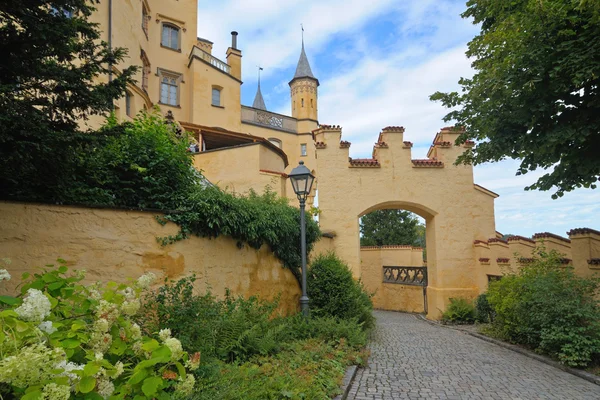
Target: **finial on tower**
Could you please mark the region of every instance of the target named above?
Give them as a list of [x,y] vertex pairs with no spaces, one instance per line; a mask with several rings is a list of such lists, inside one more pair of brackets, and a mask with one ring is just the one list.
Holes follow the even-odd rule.
[[301,31],[302,33],[301,32],[302,42],[302,47],[304,47],[304,30],[302,22],[300,25],[301,25]]
[[260,81],[260,72],[264,69],[258,65],[257,64],[258,72],[258,81],[257,92],[252,107],[255,108],[262,110],[267,111],[265,103],[261,92]]

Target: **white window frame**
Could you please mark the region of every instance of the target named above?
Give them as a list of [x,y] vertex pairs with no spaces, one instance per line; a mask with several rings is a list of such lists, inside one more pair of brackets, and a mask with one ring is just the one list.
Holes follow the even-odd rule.
[[[177,51],[181,51],[181,28],[173,23],[163,22],[161,30],[161,46],[170,49]],[[165,29],[168,29],[172,32],[168,36],[167,43],[165,43]],[[173,41],[173,31],[176,31],[176,47],[172,47]]]
[[301,143],[300,146],[300,155],[303,156],[307,156],[307,144],[305,143]]
[[[169,106],[176,107],[180,107],[180,94],[182,78],[182,75],[174,72],[163,70],[159,68],[158,70],[159,82],[159,103]],[[167,91],[165,97],[163,96],[165,87]],[[173,92],[173,88],[175,88],[175,92]]]
[[130,117],[133,117],[133,99],[133,95],[128,91],[126,91],[125,96],[125,107],[126,115]]
[[[217,86],[212,86],[211,89],[211,105],[219,107],[223,107],[222,94],[222,88]],[[215,93],[218,93],[218,103],[215,103]]]

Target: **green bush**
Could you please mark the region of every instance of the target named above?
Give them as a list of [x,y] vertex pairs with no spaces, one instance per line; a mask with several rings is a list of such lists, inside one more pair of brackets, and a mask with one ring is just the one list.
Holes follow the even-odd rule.
[[494,320],[495,313],[489,302],[487,297],[487,293],[482,293],[476,298],[475,303],[475,318],[477,322],[484,323],[488,323]]
[[374,318],[372,314],[373,305],[371,299],[372,295],[367,292],[362,282],[354,279],[347,265],[334,254],[330,253],[325,255],[319,255],[313,260],[307,274],[307,293],[310,300],[311,313],[316,316],[331,316],[345,320],[355,320],[362,324],[364,330],[369,330],[374,324]]
[[189,400],[236,400],[259,399],[330,399],[339,393],[339,383],[348,365],[361,364],[364,360],[364,354],[351,348],[343,340],[339,343],[330,343],[315,339],[308,339],[287,344],[279,354],[270,357],[258,356],[242,364],[225,364],[221,362],[215,365],[218,373],[199,378],[199,389],[191,396]]
[[553,251],[548,253],[540,249],[534,258],[534,262],[523,267],[515,274],[506,275],[499,281],[492,283],[488,291],[488,299],[497,314],[494,323],[497,332],[512,342],[525,345],[537,351],[557,358],[563,363],[570,366],[586,366],[596,357],[600,356],[600,309],[597,298],[600,281],[596,278],[582,278],[575,275],[572,267],[561,265],[561,256]]
[[462,298],[450,298],[450,303],[447,308],[442,315],[442,321],[446,323],[459,324],[472,324],[475,320],[475,309],[473,305],[469,300]]

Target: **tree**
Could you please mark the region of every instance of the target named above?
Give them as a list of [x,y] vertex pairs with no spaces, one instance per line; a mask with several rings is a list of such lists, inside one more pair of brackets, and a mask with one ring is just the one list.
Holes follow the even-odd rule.
[[425,243],[424,238],[424,227],[416,217],[411,212],[402,210],[376,210],[362,217],[360,221],[360,227],[361,237],[360,242],[362,246],[403,245],[407,245],[424,247]]
[[481,31],[468,45],[467,56],[473,59],[474,77],[460,79],[461,93],[434,93],[431,98],[454,110],[444,117],[445,121],[456,121],[456,127],[461,129],[457,145],[473,139],[478,142],[475,148],[466,151],[456,162],[477,164],[509,158],[521,160],[517,176],[540,168],[550,170],[525,190],[557,190],[551,197],[556,198],[573,189],[583,187],[595,188],[600,174],[600,0],[469,0],[463,18],[473,18],[473,23],[481,25]]
[[104,82],[97,78],[104,76],[125,56],[126,51],[120,48],[112,49],[102,41],[98,26],[88,20],[99,0],[3,0],[0,4],[0,119],[0,187],[15,197],[31,199],[34,193],[42,194],[51,201],[71,174],[70,167],[84,138],[78,124],[92,115],[101,115],[111,111],[114,100],[122,96],[127,83],[131,82],[135,67],[126,68],[109,82]]

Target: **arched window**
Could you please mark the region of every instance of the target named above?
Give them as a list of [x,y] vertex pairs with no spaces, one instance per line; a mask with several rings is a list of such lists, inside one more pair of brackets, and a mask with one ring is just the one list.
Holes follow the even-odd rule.
[[131,93],[127,91],[125,95],[126,111],[126,115],[130,117],[132,117],[133,113],[132,106],[133,99],[131,98],[133,97]]
[[270,142],[276,146],[280,148],[282,148],[282,141],[276,138],[268,138],[269,142]]
[[214,106],[222,107],[221,100],[221,88],[219,87],[213,86],[212,89],[212,99],[211,104]]
[[174,50],[180,50],[180,29],[174,25],[163,23],[162,28],[162,32],[161,45],[165,47],[170,48]]

